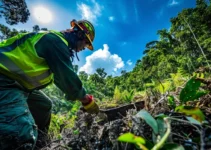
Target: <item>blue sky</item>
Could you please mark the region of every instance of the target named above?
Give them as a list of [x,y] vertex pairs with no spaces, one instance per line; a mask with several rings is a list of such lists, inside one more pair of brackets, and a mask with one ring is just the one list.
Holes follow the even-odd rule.
[[[86,19],[90,21],[94,24],[96,32],[96,36],[93,44],[95,49],[93,52],[87,50],[80,53],[79,54],[80,61],[75,60],[72,64],[78,65],[81,71],[85,71],[90,74],[94,72],[96,68],[104,68],[107,73],[115,76],[120,74],[121,70],[131,71],[133,68],[137,60],[143,57],[143,51],[147,42],[159,39],[157,31],[161,29],[170,29],[170,18],[175,17],[182,9],[187,8],[195,7],[196,0],[80,0],[75,1],[71,0],[26,0],[29,9],[31,14],[28,22],[24,24],[20,23],[18,25],[10,26],[11,28],[15,28],[19,30],[23,30],[32,31],[32,27],[37,24],[42,28],[43,27],[50,29],[59,31],[70,28],[69,24],[70,20],[75,19],[77,20],[82,19]],[[41,14],[37,8],[41,8],[48,9],[47,13]],[[0,23],[7,25],[2,17],[0,19]],[[48,18],[44,18],[48,13],[49,13]],[[44,22],[48,20],[50,22]]]

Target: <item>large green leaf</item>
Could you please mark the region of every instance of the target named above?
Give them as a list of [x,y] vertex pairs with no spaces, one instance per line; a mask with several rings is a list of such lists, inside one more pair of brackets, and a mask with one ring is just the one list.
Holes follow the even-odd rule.
[[190,115],[195,119],[200,122],[204,121],[205,120],[205,116],[201,110],[199,108],[190,106],[177,106],[175,109],[176,113],[177,112],[185,113],[186,115]]
[[156,114],[155,119],[159,119],[157,118],[162,119],[164,119],[162,118],[168,117],[168,116],[162,113],[157,115]]
[[[163,118],[159,117],[156,119],[156,120],[158,127],[158,133],[162,139],[162,137],[163,137],[165,133],[167,128],[165,123],[164,122]],[[152,132],[152,139],[154,144],[156,144],[158,142],[157,135],[156,136],[154,132]]]
[[185,87],[182,90],[180,94],[180,100],[185,103],[185,102],[190,101],[197,99],[202,96],[208,93],[208,91],[199,91],[199,86],[200,88],[201,81],[195,79],[197,78],[195,76],[193,77],[187,82]]
[[161,137],[163,137],[165,133],[167,128],[165,122],[164,124],[164,120],[160,118],[156,118],[158,119],[156,120],[158,125],[159,133]]
[[146,121],[146,122],[153,130],[155,134],[158,134],[158,126],[156,120],[145,110],[143,109],[137,113],[136,116],[136,117],[141,118]]
[[201,125],[201,123],[192,117],[187,117],[186,115],[186,119],[193,124]]
[[[165,133],[167,128],[165,122],[164,124],[164,120],[163,119],[168,116],[164,114],[159,114],[155,116],[156,121],[158,126],[158,132],[161,137],[163,137]],[[154,143],[157,143],[157,137],[153,132],[152,134],[152,139]]]
[[123,134],[118,137],[118,141],[131,143],[135,144],[139,143],[140,144],[145,144],[145,139],[141,137],[137,136],[133,135],[135,134],[129,133],[125,133]]

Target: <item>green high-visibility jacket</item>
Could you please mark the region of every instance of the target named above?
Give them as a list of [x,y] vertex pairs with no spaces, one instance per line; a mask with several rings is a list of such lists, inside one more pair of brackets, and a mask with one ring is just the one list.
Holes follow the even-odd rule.
[[[71,61],[66,58],[69,57],[67,51],[69,51],[68,47],[68,43],[60,32],[52,31],[44,31],[44,32],[19,34],[16,36],[4,41],[0,43],[0,73],[9,77],[15,80],[28,90],[32,90],[41,88],[55,80],[55,84],[66,94],[69,99],[74,100],[83,97],[86,93],[82,86],[82,84],[76,73],[75,74],[73,70]],[[62,54],[58,54],[60,50]],[[63,54],[65,51],[65,55]]]
[[[27,89],[31,90],[37,88],[41,87],[52,82],[53,78],[53,75],[44,59],[38,56],[36,51],[35,49],[35,45],[47,32],[36,33],[34,32],[35,33],[25,34],[20,34],[12,38],[1,43],[0,48],[0,73],[4,74],[17,81],[23,86]],[[59,36],[60,37],[61,36],[59,33],[55,32],[53,33]],[[63,41],[67,44],[65,40]]]

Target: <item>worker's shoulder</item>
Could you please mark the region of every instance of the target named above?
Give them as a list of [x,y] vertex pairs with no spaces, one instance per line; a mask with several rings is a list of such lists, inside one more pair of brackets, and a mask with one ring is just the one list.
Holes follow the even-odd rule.
[[61,41],[63,40],[60,38],[64,38],[63,37],[62,33],[55,31],[45,31],[43,32],[39,32],[41,33],[45,33],[45,34],[42,38],[43,40],[54,41],[58,41],[56,42]]
[[[42,34],[42,37],[36,42],[35,46],[37,49],[40,48],[42,49],[49,48],[53,49],[58,48],[62,49],[67,48],[66,41],[57,34],[51,32],[47,32],[47,30],[43,36]],[[41,34],[40,32],[37,34]]]

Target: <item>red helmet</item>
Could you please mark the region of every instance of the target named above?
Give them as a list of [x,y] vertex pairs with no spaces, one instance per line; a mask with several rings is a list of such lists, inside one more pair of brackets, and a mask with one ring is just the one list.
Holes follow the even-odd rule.
[[92,43],[94,39],[95,35],[95,30],[93,26],[89,21],[85,20],[81,20],[77,21],[74,19],[70,22],[71,26],[72,27],[76,26],[75,25],[81,29],[83,31],[85,31],[85,34],[88,40],[89,44],[87,47],[88,49],[92,50],[94,49]]

